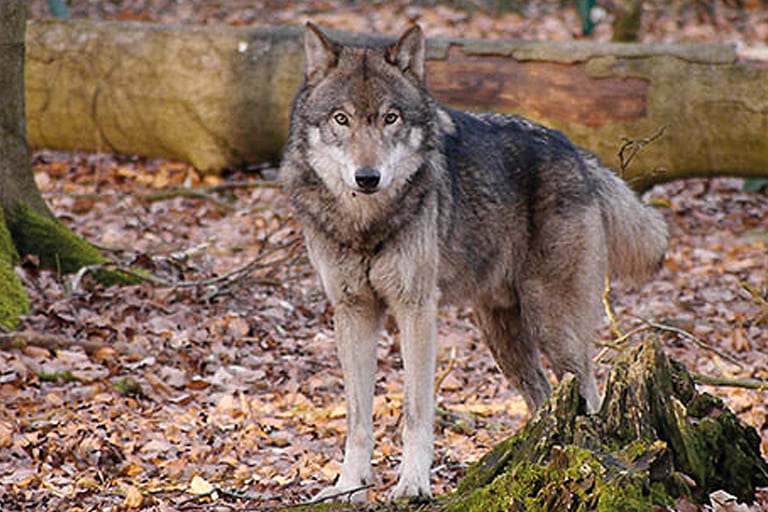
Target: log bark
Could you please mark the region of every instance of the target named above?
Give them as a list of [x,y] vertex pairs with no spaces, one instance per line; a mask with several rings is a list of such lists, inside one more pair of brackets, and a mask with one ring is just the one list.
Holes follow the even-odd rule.
[[[205,171],[267,161],[276,163],[287,134],[290,103],[303,77],[302,29],[295,27],[265,28],[180,26],[139,23],[83,21],[35,21],[29,26],[27,72],[28,136],[33,147],[113,152],[165,157],[188,162]],[[695,176],[735,175],[753,177],[768,175],[768,86],[768,63],[741,61],[731,45],[663,45],[432,39],[428,41],[427,81],[434,95],[449,106],[521,114],[561,130],[616,169],[621,166],[617,154],[625,139],[643,142],[667,126],[662,137],[644,147],[623,174],[639,190],[653,183]],[[387,38],[330,31],[341,41],[392,40]]]

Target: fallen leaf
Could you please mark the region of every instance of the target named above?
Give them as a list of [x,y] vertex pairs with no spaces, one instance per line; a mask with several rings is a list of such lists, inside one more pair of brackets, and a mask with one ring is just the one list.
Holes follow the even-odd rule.
[[192,479],[188,488],[188,492],[192,494],[199,495],[204,495],[212,493],[214,489],[213,485],[203,478],[197,475],[195,475]]
[[135,487],[131,485],[126,485],[122,488],[125,494],[125,498],[123,504],[126,508],[131,509],[140,508],[143,502],[144,497],[140,490]]

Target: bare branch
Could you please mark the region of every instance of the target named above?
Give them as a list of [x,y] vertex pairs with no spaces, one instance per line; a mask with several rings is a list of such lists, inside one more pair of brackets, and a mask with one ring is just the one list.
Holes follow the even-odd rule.
[[670,125],[668,124],[663,126],[652,136],[647,138],[631,140],[632,139],[623,138],[622,144],[617,155],[620,161],[620,175],[623,175],[633,160],[646,146],[659,139]]
[[768,381],[759,379],[739,378],[735,378],[715,377],[692,371],[691,374],[695,382],[698,384],[708,385],[724,387],[736,387],[750,389],[757,389],[768,390]]
[[648,320],[642,319],[645,323],[653,328],[677,334],[692,341],[701,347],[715,353],[722,358],[742,368],[744,364],[737,359],[711,344],[684,330],[676,327],[657,323]]

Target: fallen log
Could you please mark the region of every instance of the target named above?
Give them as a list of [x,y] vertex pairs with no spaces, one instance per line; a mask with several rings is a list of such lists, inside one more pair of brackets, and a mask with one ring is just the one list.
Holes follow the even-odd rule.
[[470,468],[458,491],[441,510],[450,511],[503,511],[652,510],[654,505],[673,506],[680,500],[698,503],[707,503],[709,493],[723,489],[747,504],[754,501],[756,487],[768,487],[768,462],[761,457],[759,436],[754,428],[743,424],[715,397],[697,390],[690,375],[680,363],[667,358],[657,343],[648,341],[615,364],[609,377],[602,407],[595,415],[586,415],[584,399],[579,395],[578,384],[571,376],[564,378],[550,400],[518,433],[498,445]]
[[[187,161],[208,172],[250,163],[277,161],[287,133],[290,103],[303,75],[302,29],[298,27],[265,28],[188,26],[106,21],[33,21],[28,27],[26,89],[28,137],[32,147],[127,153]],[[768,64],[741,60],[729,45],[637,44],[495,40],[429,39],[427,57],[428,85],[438,99],[454,107],[521,114],[566,132],[573,140],[597,153],[606,164],[620,169],[618,150],[643,148],[622,173],[638,188],[677,178],[723,175],[768,176],[768,87]],[[389,40],[383,37],[330,31],[338,40]],[[667,128],[653,144],[642,143]]]

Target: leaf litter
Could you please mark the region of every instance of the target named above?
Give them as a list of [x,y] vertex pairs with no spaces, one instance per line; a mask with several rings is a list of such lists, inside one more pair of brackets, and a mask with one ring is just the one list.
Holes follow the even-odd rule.
[[[147,270],[166,284],[104,289],[83,276],[78,280],[38,269],[34,260],[25,261],[19,271],[33,306],[17,337],[3,337],[0,365],[0,507],[4,510],[267,510],[302,503],[337,478],[346,428],[342,376],[336,359],[331,326],[332,312],[308,264],[297,224],[284,198],[272,184],[252,175],[202,176],[186,164],[130,157],[42,152],[35,155],[35,179],[58,218],[123,263]],[[621,331],[659,336],[668,353],[701,374],[728,379],[768,380],[768,199],[764,193],[743,191],[742,179],[683,181],[655,187],[645,198],[663,210],[673,236],[660,276],[643,286],[614,285],[610,297]],[[433,36],[578,38],[575,14],[559,2],[521,2],[522,8],[501,15],[426,3],[415,7],[406,2],[206,2],[125,0],[121,2],[86,2],[71,7],[72,16],[189,23],[270,24],[299,23],[308,18],[338,28],[394,33],[416,20]],[[507,386],[472,324],[470,311],[454,308],[440,311],[439,387],[433,489],[438,495],[453,490],[468,464],[521,426],[527,415],[521,397]],[[736,41],[742,45],[765,46],[768,18],[752,1],[737,10],[720,1],[712,11],[701,11],[695,3],[657,2],[644,13],[643,41]],[[375,483],[368,496],[380,500],[395,480],[400,451],[402,384],[397,331],[386,330],[380,343],[375,406]],[[718,386],[708,388],[761,434],[763,454],[768,453],[768,390]],[[608,344],[614,338],[607,320],[595,336],[596,344]],[[615,350],[607,349],[598,373],[604,378]],[[751,510],[768,510],[768,492],[763,491]],[[597,27],[594,40],[609,40],[609,22]],[[33,16],[45,16],[43,0],[30,1]],[[194,197],[179,192],[197,190]]]
[[[113,509],[181,510],[222,502],[229,510],[276,507],[304,502],[338,475],[346,426],[342,377],[336,358],[331,325],[332,312],[310,267],[300,239],[300,229],[280,191],[270,185],[226,189],[233,208],[224,213],[207,199],[178,197],[147,203],[142,196],[188,181],[202,187],[205,179],[188,166],[146,159],[40,152],[33,167],[49,204],[70,227],[100,243],[101,226],[110,225],[115,237],[109,247],[117,259],[140,266],[170,282],[203,285],[158,287],[149,283],[121,288],[102,288],[85,276],[76,290],[72,278],[39,269],[29,260],[18,271],[29,293],[33,309],[16,337],[0,353],[2,408],[0,412],[0,502],[4,510]],[[647,199],[663,207],[673,237],[660,277],[642,286],[614,285],[610,300],[625,333],[647,320],[686,331],[728,355],[736,364],[670,330],[657,332],[669,353],[697,372],[718,377],[768,380],[768,333],[764,309],[744,285],[766,297],[768,198],[759,192],[743,192],[741,179],[683,181],[655,187]],[[507,386],[471,323],[471,312],[454,307],[440,312],[439,389],[434,484],[436,494],[452,491],[469,463],[518,428],[527,417],[522,398]],[[374,458],[377,480],[369,495],[380,499],[395,480],[400,451],[402,374],[396,328],[386,330],[378,349],[379,362],[374,409],[377,445]],[[768,452],[768,390],[713,387],[711,391],[762,434],[763,452]],[[264,261],[232,280],[216,279],[264,255]],[[212,181],[261,183],[262,178],[237,174]],[[610,343],[611,333],[607,320],[596,336],[597,343]],[[614,352],[609,350],[599,375],[604,378]],[[153,179],[161,169],[169,169],[161,187]],[[86,208],[77,199],[101,191]]]

